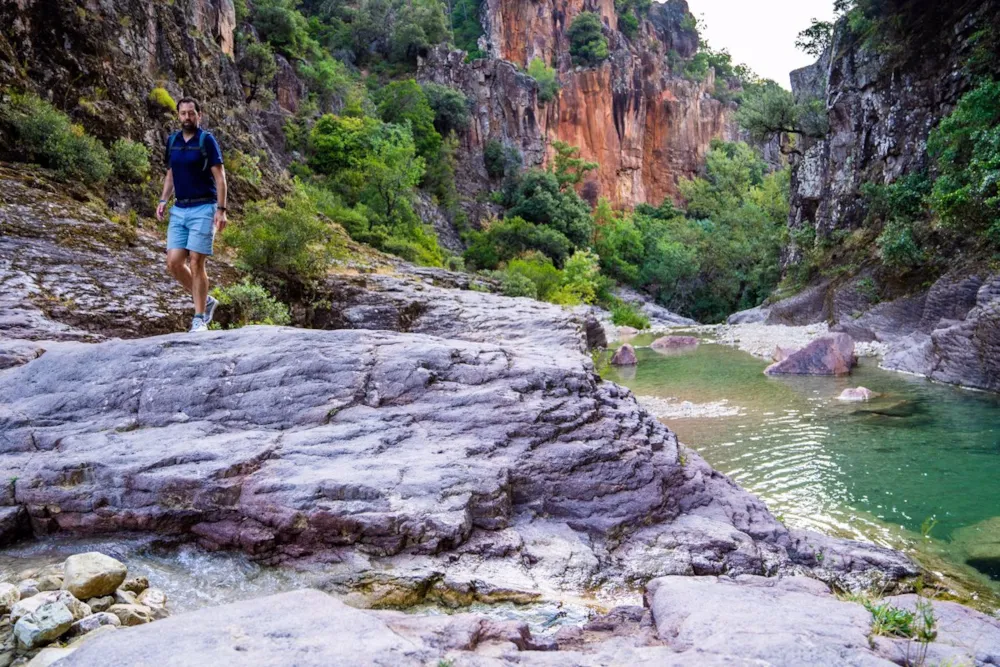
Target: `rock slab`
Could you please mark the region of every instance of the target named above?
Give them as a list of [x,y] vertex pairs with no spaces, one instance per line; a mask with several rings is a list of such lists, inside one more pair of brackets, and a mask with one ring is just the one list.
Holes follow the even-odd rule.
[[856,363],[854,352],[854,343],[850,336],[842,333],[837,333],[816,339],[802,349],[790,354],[786,358],[767,367],[763,373],[769,375],[847,375]]

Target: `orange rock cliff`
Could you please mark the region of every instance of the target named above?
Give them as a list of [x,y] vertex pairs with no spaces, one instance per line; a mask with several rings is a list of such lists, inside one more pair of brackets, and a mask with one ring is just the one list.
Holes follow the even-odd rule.
[[[735,140],[738,134],[732,107],[710,96],[715,84],[711,74],[704,82],[689,81],[669,66],[696,54],[699,36],[690,26],[688,7],[684,0],[655,3],[631,40],[616,29],[618,19],[613,0],[485,0],[483,15],[485,35],[480,43],[492,58],[464,63],[461,52],[433,51],[421,64],[419,78],[460,87],[473,103],[473,127],[463,138],[465,146],[460,157],[460,189],[467,198],[482,194],[490,185],[482,160],[482,149],[491,138],[520,150],[525,166],[541,166],[552,156],[551,141],[562,140],[581,149],[581,157],[598,162],[600,167],[590,174],[580,191],[589,198],[606,197],[617,207],[630,207],[640,203],[658,204],[666,197],[676,198],[679,179],[697,174],[713,138]],[[574,66],[569,51],[568,28],[580,11],[592,11],[601,15],[611,57],[595,67]],[[560,88],[558,98],[545,104],[538,101],[534,80],[520,72],[536,57],[558,69]]]

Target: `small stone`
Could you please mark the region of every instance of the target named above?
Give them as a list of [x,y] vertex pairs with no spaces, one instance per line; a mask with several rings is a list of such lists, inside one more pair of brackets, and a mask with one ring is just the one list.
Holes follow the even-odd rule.
[[64,603],[58,601],[45,603],[32,612],[23,616],[15,623],[14,634],[22,647],[29,650],[34,649],[49,643],[62,635],[69,630],[73,623],[73,615]]
[[29,578],[19,582],[18,587],[21,599],[31,597],[39,593],[38,584],[37,579]]
[[114,614],[107,612],[99,612],[77,621],[73,623],[69,631],[69,636],[76,636],[89,633],[100,627],[108,625],[119,627],[121,623],[120,619]]
[[48,667],[56,662],[74,652],[76,648],[62,648],[50,647],[40,651],[25,667]]
[[60,590],[63,585],[63,578],[60,576],[55,574],[41,575],[37,581],[37,587],[40,592],[55,591]]
[[135,604],[137,601],[137,596],[135,593],[128,591],[119,589],[114,592],[113,596],[114,600],[114,604]]
[[70,556],[64,563],[64,575],[65,579],[64,588],[78,598],[82,599],[104,596],[113,593],[124,580],[127,574],[126,566],[119,561],[98,552],[92,552]]
[[139,576],[135,577],[132,577],[123,582],[119,587],[120,590],[128,591],[137,594],[137,595],[149,588],[149,582],[147,577],[143,576]]
[[611,365],[620,366],[632,366],[637,365],[637,359],[634,348],[628,344],[624,344],[616,351],[611,360]]
[[20,599],[20,593],[17,587],[8,583],[0,583],[0,615],[9,614],[12,608]]
[[168,616],[169,614],[166,608],[167,597],[165,592],[159,589],[153,588],[149,588],[138,596],[137,603],[148,607],[152,612],[154,619],[159,620]]
[[105,611],[112,605],[116,603],[114,597],[109,595],[95,598],[90,598],[87,602],[88,606],[90,606],[92,611],[96,613]]
[[110,607],[107,612],[116,615],[123,626],[134,626],[152,622],[153,618],[152,612],[147,606],[136,604],[115,604]]
[[879,396],[879,394],[864,387],[858,387],[854,388],[847,388],[839,395],[838,400],[853,402],[859,402],[868,401]]

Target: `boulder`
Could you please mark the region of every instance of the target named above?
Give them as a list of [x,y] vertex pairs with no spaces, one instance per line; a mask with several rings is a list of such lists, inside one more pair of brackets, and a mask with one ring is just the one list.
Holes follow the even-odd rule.
[[[0,511],[0,547],[6,546],[23,537],[30,534],[30,527],[27,513],[22,506],[1,506]],[[13,502],[13,490],[14,484],[10,484],[0,491],[0,501],[3,501],[5,493],[9,493],[9,502]]]
[[774,349],[772,356],[772,360],[775,362],[783,361],[796,352],[798,348],[794,348],[785,346],[777,345]]
[[112,594],[125,579],[127,572],[126,566],[119,561],[98,552],[90,552],[71,556],[65,560],[63,588],[79,599],[84,599]]
[[842,393],[838,396],[838,400],[848,402],[863,402],[871,400],[879,396],[879,394],[864,387],[855,387],[844,389]]
[[842,333],[836,333],[815,339],[804,348],[793,353],[786,358],[767,367],[763,373],[769,375],[848,375],[856,362],[854,354],[854,343],[850,336]]
[[111,605],[115,604],[116,601],[114,597],[109,595],[101,597],[88,599],[87,603],[94,613],[106,611]]
[[137,604],[144,606],[150,609],[155,620],[163,619],[169,614],[166,608],[167,598],[166,593],[160,589],[152,588],[148,588],[140,593],[137,599]]
[[140,625],[152,622],[154,619],[152,611],[147,606],[136,604],[114,604],[105,613],[115,615],[123,626],[133,626]]
[[16,623],[19,618],[36,610],[42,605],[55,602],[63,603],[70,611],[76,621],[92,613],[88,605],[78,600],[66,591],[53,591],[41,592],[31,597],[23,598],[12,607],[11,614],[11,621]]
[[625,344],[616,350],[610,362],[613,366],[635,366],[638,362],[634,349],[630,344]]
[[74,622],[69,631],[69,636],[78,636],[92,632],[98,628],[105,626],[111,626],[118,627],[122,625],[120,618],[115,614],[107,612],[99,612]]
[[695,347],[699,346],[699,339],[692,336],[664,336],[657,339],[651,343],[650,347],[655,350],[671,350]]
[[29,578],[23,580],[18,583],[19,594],[21,599],[31,597],[39,593],[38,584],[37,580]]
[[64,579],[61,575],[55,574],[45,574],[39,576],[37,580],[37,589],[42,592],[57,591],[63,588]]
[[20,599],[20,592],[17,586],[7,583],[0,583],[0,616],[10,613],[12,608]]
[[135,604],[137,600],[137,594],[131,591],[120,589],[114,591],[113,595],[114,603],[117,604]]
[[73,615],[63,602],[47,602],[30,612],[21,616],[14,625],[14,634],[21,646],[29,650],[38,648],[58,638],[68,631],[74,622]]

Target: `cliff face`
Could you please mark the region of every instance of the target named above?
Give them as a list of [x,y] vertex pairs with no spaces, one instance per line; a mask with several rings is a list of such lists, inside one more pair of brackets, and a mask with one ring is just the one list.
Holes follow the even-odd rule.
[[203,102],[203,124],[220,137],[224,147],[251,153],[264,152],[263,167],[269,162],[277,170],[278,161],[266,137],[280,140],[281,132],[270,129],[245,105],[244,94],[234,60],[236,17],[232,0],[176,0],[170,3],[141,0],[108,0],[71,3],[54,0],[0,0],[0,89],[33,90],[69,115],[93,134],[108,140],[123,136],[146,143],[158,156],[168,133],[177,123],[147,101],[151,90],[162,86],[174,100],[189,94]]
[[[487,140],[494,139],[521,150],[526,166],[541,166],[552,153],[548,143],[558,139],[579,147],[583,158],[600,163],[581,190],[587,198],[606,197],[619,207],[645,202],[656,203],[677,194],[677,180],[697,174],[712,138],[737,139],[737,130],[730,107],[710,96],[715,81],[692,82],[670,71],[667,54],[674,50],[681,57],[691,57],[698,48],[697,34],[683,26],[688,6],[681,0],[655,5],[632,40],[617,31],[617,15],[612,1],[554,0],[488,0],[484,10],[486,51],[495,59],[463,64],[461,54],[435,51],[421,64],[420,78],[460,86],[474,103],[473,128],[464,138],[461,190],[469,197],[490,189],[480,155]],[[597,67],[577,67],[572,64],[566,33],[573,19],[583,10],[601,14],[612,55]],[[557,67],[561,89],[556,99],[544,104],[538,101],[533,79],[517,72],[517,67],[524,68],[536,57]]]

